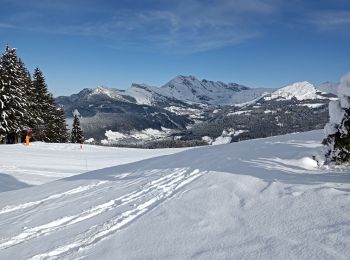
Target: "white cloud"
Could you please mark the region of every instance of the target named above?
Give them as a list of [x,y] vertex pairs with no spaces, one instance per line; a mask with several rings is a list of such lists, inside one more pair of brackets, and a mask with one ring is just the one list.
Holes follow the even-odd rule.
[[0,29],[3,28],[4,29],[15,28],[15,25],[7,23],[0,23]]
[[312,24],[318,27],[318,29],[323,30],[336,30],[344,28],[349,28],[350,24],[350,11],[342,11],[338,10],[336,11],[322,11],[314,12],[309,15],[307,20]]
[[[345,0],[335,0],[327,4],[329,8],[320,10],[318,6],[311,3],[298,0],[191,0],[165,0],[129,1],[118,1],[101,5],[98,0],[91,0],[87,2],[80,0],[72,1],[64,0],[58,1],[50,0],[46,1],[28,0],[25,4],[25,8],[13,13],[12,18],[4,21],[11,23],[17,29],[52,33],[78,35],[100,38],[109,46],[116,48],[147,48],[151,50],[162,50],[174,52],[196,52],[225,47],[241,43],[271,32],[274,28],[269,25],[278,25],[293,27],[297,29],[311,24],[323,31],[335,31],[345,33],[350,24],[350,11],[340,7],[345,4]],[[17,2],[18,7],[23,6],[20,0],[4,0],[10,3]],[[320,6],[324,6],[326,0],[321,0]],[[0,28],[7,28],[4,23]]]
[[116,40],[116,44],[134,44],[141,43],[172,50],[172,51],[195,52],[233,45],[256,37],[262,33],[263,24],[268,24],[272,15],[277,13],[279,1],[273,0],[268,1],[258,0],[245,1],[241,0],[230,1],[226,0],[214,1],[183,0],[178,2],[170,8],[154,8],[136,11],[132,9],[124,9],[115,11],[113,15],[99,21],[71,26],[63,26],[59,32],[85,35],[90,36],[100,36]]

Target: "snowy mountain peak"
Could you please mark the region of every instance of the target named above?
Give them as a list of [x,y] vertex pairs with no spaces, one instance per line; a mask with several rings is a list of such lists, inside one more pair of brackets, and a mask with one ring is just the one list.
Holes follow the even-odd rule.
[[265,100],[277,99],[281,99],[290,100],[295,97],[297,100],[316,99],[317,97],[317,89],[310,83],[306,81],[301,81],[303,82],[297,82],[282,88],[272,93],[271,93],[270,97],[265,97]]
[[133,83],[125,92],[125,94],[130,96],[134,98],[138,104],[142,104],[151,105],[154,98],[154,91],[152,91],[153,88],[145,84],[139,84]]
[[147,90],[148,90],[152,87],[148,85],[143,83],[142,84],[136,83],[131,83],[133,84],[129,87],[132,88],[141,88]]
[[181,75],[176,76],[173,80],[170,81],[178,81],[182,82],[187,80],[188,81],[199,81],[196,77],[192,75],[187,76]]
[[111,89],[107,87],[100,85],[102,86],[97,86],[97,87],[93,89],[90,95],[97,95],[101,94],[109,96],[113,95],[114,90]]
[[191,75],[187,76],[179,75],[173,79],[163,86],[163,88],[165,88],[170,85],[174,85],[175,86],[179,84],[180,85],[184,85],[188,87],[193,87],[207,89],[214,88],[212,89],[218,88],[229,89],[233,89],[236,91],[244,90],[249,89],[248,87],[235,83],[225,83],[221,81],[213,81],[205,79],[200,80],[194,76]]
[[[187,76],[179,75],[161,87],[160,91],[164,95],[188,102],[197,103],[204,103],[212,105],[231,105],[236,103],[245,102],[255,98],[261,95],[261,90],[257,89],[252,90],[246,86],[240,85],[236,83],[224,83],[220,81],[211,81],[204,79],[200,80],[193,76]],[[248,92],[247,95],[243,94],[243,91]]]
[[117,100],[124,102],[131,102],[130,97],[128,97],[125,93],[125,91],[107,87],[105,86],[97,86],[96,88],[92,89],[88,96],[90,97],[93,96],[100,96],[98,95],[106,96],[112,99]]

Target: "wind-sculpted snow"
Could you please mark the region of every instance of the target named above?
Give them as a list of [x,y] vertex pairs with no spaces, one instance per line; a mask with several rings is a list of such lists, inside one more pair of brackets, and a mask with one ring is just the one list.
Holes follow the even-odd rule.
[[[191,149],[178,153],[97,170],[37,186],[0,193],[0,259],[192,259],[347,259],[350,254],[350,178],[349,168],[343,167],[322,167],[321,151],[322,130],[311,132],[246,141],[230,144]],[[100,150],[108,148],[94,147],[103,155],[107,154]]]
[[[72,226],[94,218],[95,224],[71,237],[62,245],[52,250],[34,256],[30,259],[60,259],[65,256],[92,245],[114,233],[138,217],[155,207],[163,201],[172,197],[179,189],[198,178],[205,173],[198,170],[191,170],[187,168],[178,168],[180,169],[158,170],[153,170],[148,173],[144,173],[140,180],[142,182],[152,177],[147,174],[157,174],[161,176],[139,186],[132,181],[132,191],[99,204],[90,207],[75,214],[70,215],[66,215],[48,222],[28,228],[24,228],[22,231],[11,237],[0,237],[0,250],[4,250],[29,241],[45,236],[53,235],[60,230],[66,230]],[[47,204],[54,211],[60,212],[48,201],[55,200],[60,200],[64,203],[68,196],[72,196],[79,200],[80,195],[87,196],[91,192],[106,190],[112,195],[120,186],[116,185],[114,181],[101,181],[87,186],[82,186],[60,193],[53,194],[43,199],[16,205],[7,206],[1,209],[0,214],[7,218],[6,213],[10,213],[32,208],[39,205],[36,210],[43,211],[47,210]],[[127,179],[130,173],[115,176],[117,180]],[[112,212],[109,219],[102,216],[108,212]],[[106,199],[110,197],[106,195]]]

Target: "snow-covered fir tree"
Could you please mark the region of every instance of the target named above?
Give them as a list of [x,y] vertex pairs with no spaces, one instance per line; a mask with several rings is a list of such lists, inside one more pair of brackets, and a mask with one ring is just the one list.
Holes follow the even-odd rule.
[[26,98],[26,111],[24,119],[25,121],[24,127],[34,128],[38,123],[39,119],[35,113],[35,112],[37,105],[35,101],[35,90],[33,86],[33,83],[31,79],[31,76],[28,70],[25,66],[21,59],[19,57],[19,65],[21,77],[23,80],[23,91]]
[[34,101],[36,105],[33,112],[38,121],[34,129],[35,131],[35,140],[46,141],[47,128],[46,125],[47,125],[50,112],[52,110],[49,101],[48,91],[44,76],[39,68],[35,68],[33,76],[33,81],[32,81],[34,92]]
[[65,114],[62,108],[57,108],[55,112],[55,120],[54,118],[55,128],[57,129],[55,138],[55,142],[63,143],[68,141],[69,136],[65,119]]
[[80,125],[80,121],[78,115],[76,114],[74,114],[74,118],[72,127],[71,136],[71,142],[74,143],[82,143],[84,140],[83,132]]
[[350,71],[344,76],[342,78],[340,84],[338,88],[338,94],[339,100],[331,101],[329,105],[329,111],[330,121],[326,124],[325,129],[326,138],[322,141],[326,146],[326,162],[335,162],[339,164],[346,162],[350,162]]
[[1,139],[5,138],[9,135],[14,135],[18,129],[21,129],[26,122],[25,117],[27,110],[27,98],[25,94],[26,83],[22,73],[22,69],[16,53],[16,49],[10,48],[7,46],[1,58],[0,65],[0,135]]
[[67,135],[67,131],[64,114],[56,105],[53,97],[48,91],[47,85],[44,77],[42,71],[38,68],[36,68],[33,75],[33,86],[35,94],[34,98],[36,106],[34,110],[34,114],[37,120],[37,124],[35,128],[35,138],[42,141],[49,142],[66,142],[68,138]]
[[0,142],[8,141],[13,143],[19,137],[22,130],[30,128],[34,129],[33,139],[49,142],[68,142],[68,137],[64,114],[62,110],[56,106],[53,96],[48,91],[47,86],[42,72],[37,67],[35,70],[33,80],[31,80],[31,76],[29,72],[22,61],[17,57],[16,50],[7,46],[0,60]]
[[54,143],[62,142],[66,142],[68,141],[68,137],[64,113],[61,109],[56,106],[53,96],[50,94],[48,94],[47,99],[48,103],[46,107],[48,115],[43,117],[45,121],[44,128],[44,134],[45,132],[44,141],[47,142],[56,142]]

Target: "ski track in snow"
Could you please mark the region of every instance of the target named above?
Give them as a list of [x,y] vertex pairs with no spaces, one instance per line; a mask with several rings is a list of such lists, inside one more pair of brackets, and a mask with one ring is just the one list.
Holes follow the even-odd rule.
[[[56,248],[51,251],[32,256],[32,260],[43,259],[58,259],[85,248],[91,247],[99,241],[111,235],[138,217],[157,206],[158,204],[174,195],[176,191],[204,174],[197,169],[190,172],[188,168],[177,168],[171,173],[149,182],[140,188],[126,194],[110,200],[104,203],[86,209],[75,215],[65,216],[45,224],[25,229],[24,231],[12,237],[0,239],[0,251],[39,237],[45,236],[62,229],[67,228],[72,225],[92,218],[106,212],[118,209],[126,205],[126,209],[121,212],[116,214],[112,219],[108,219],[103,223],[98,225],[94,225],[87,230],[79,234],[66,244]],[[41,200],[15,205],[7,206],[0,210],[0,215],[40,204],[49,200],[60,198],[92,189],[106,183],[106,181],[102,181],[95,184],[80,187],[61,193],[55,194]]]
[[106,183],[106,181],[97,182],[99,183],[84,186],[80,186],[76,188],[69,190],[65,192],[51,195],[43,199],[35,201],[20,204],[16,205],[10,205],[6,206],[1,209],[0,210],[0,215],[11,212],[27,208],[38,205],[51,200],[60,198],[66,196],[75,194],[83,192],[91,189],[101,185],[102,184]]

